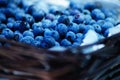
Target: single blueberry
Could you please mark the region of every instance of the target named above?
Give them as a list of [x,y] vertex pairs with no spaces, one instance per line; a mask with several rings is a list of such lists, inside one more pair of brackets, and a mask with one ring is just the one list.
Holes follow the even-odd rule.
[[103,12],[99,9],[94,9],[93,11],[92,9],[91,15],[93,19],[97,20],[101,20],[105,19],[105,16]]
[[104,20],[110,22],[114,25],[116,24],[116,23],[115,19],[111,17],[108,17]]
[[45,16],[45,12],[42,10],[37,10],[39,11],[34,11],[32,14],[36,22],[41,21]]
[[42,23],[42,27],[45,28],[49,28],[51,25],[51,21],[47,19],[45,20],[43,20]]
[[86,28],[85,24],[79,24],[79,32],[83,33],[86,29]]
[[60,44],[62,45],[60,46],[68,47],[72,45],[72,44],[69,40],[65,39],[63,39]]
[[3,29],[1,34],[6,35],[4,36],[8,39],[12,39],[14,36],[14,35],[13,31],[7,28],[6,28],[4,29]]
[[85,15],[84,20],[83,24],[84,23],[85,24],[89,24],[92,19],[93,18],[89,15]]
[[14,23],[11,22],[7,23],[7,28],[13,29],[11,28],[13,28],[13,24]]
[[75,42],[71,45],[74,47],[80,46],[80,43],[79,42]]
[[91,2],[92,3],[86,3],[84,6],[84,8],[90,10],[90,11],[96,8],[96,4],[95,4]]
[[35,5],[30,5],[32,6],[28,6],[25,10],[26,13],[31,14],[36,11],[36,9]]
[[96,32],[101,33],[102,29],[100,25],[96,24],[93,24],[93,26]]
[[15,19],[11,17],[7,19],[7,22],[12,22],[12,24],[15,20]]
[[21,12],[17,13],[15,15],[16,20],[21,20],[25,21],[25,13]]
[[56,41],[55,44],[55,46],[60,46],[60,43]]
[[79,24],[84,22],[84,14],[78,14],[74,16],[73,22]]
[[114,27],[114,25],[110,22],[106,22],[101,26],[103,31],[107,30],[106,29]]
[[1,22],[5,22],[6,21],[6,17],[5,14],[1,13],[0,14],[0,20]]
[[33,44],[33,46],[38,47],[39,48],[41,43],[40,42],[35,40]]
[[74,32],[70,31],[68,33],[67,31],[66,38],[67,39],[71,41],[74,41],[76,38],[76,36]]
[[29,36],[34,37],[34,35],[31,31],[27,30],[23,32],[23,36],[26,37],[24,36]]
[[90,26],[91,25],[96,24],[96,21],[93,19],[89,21]]
[[70,21],[68,17],[64,15],[61,15],[58,19],[59,24],[60,23],[63,23],[67,25],[71,24],[70,23]]
[[36,35],[35,40],[41,42],[43,40],[43,36],[37,36]]
[[68,30],[74,32],[75,33],[79,32],[79,28],[78,24],[74,23],[72,23],[69,27],[68,25]]
[[8,27],[4,24],[0,24],[0,30],[2,30]]
[[65,24],[61,23],[56,26],[56,30],[58,31],[61,36],[62,34],[62,36],[66,34],[68,30],[68,28]]
[[97,24],[101,26],[107,21],[103,20],[98,20],[97,23]]
[[44,37],[41,43],[41,47],[46,49],[47,48],[51,48],[51,47],[55,46],[55,42],[54,38],[53,38],[49,36],[45,37]]
[[19,31],[15,31],[14,34],[14,40],[19,41],[23,38],[23,36]]
[[51,36],[51,30],[49,29],[45,29],[44,34],[44,36]]
[[20,42],[22,42],[23,43],[32,45],[34,42],[34,38],[30,36],[26,36],[22,38],[21,37]]
[[0,38],[5,39],[6,39],[5,35],[4,34],[0,34]]
[[14,9],[8,7],[8,8],[5,9],[5,12],[4,12],[7,18],[11,17],[15,17],[15,12],[16,8]]
[[82,42],[83,38],[83,34],[81,33],[77,33],[76,35],[76,39],[74,41],[78,43],[79,43],[79,46]]
[[60,37],[59,33],[57,31],[53,30],[51,32],[51,36],[56,40],[58,40]]

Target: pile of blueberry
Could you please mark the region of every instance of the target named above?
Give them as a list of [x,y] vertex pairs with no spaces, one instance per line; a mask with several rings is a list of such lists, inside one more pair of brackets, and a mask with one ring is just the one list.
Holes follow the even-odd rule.
[[57,9],[50,6],[48,12],[44,12],[46,11],[40,9],[36,9],[35,5],[31,5],[26,7],[24,6],[22,1],[20,0],[17,1],[19,2],[10,2],[13,0],[0,0],[0,38],[3,38],[20,42],[34,46],[40,48],[46,48],[44,49],[50,48],[54,46],[62,46],[64,47],[77,46],[82,44],[84,37],[85,39],[85,34],[90,30],[91,30],[95,31],[98,36],[100,37],[99,39],[106,37],[107,37],[107,31],[108,29],[116,26],[117,24],[117,18],[116,14],[117,14],[114,10],[110,10],[103,8],[97,6],[96,4],[92,3],[85,4],[82,8],[81,5],[77,4],[71,2],[68,8],[62,10],[58,8]]

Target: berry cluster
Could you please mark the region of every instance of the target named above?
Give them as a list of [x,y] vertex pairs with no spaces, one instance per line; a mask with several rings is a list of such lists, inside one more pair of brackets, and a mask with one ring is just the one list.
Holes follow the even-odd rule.
[[6,39],[13,40],[34,46],[40,48],[50,48],[54,46],[64,46],[62,47],[77,46],[82,44],[80,43],[82,43],[86,33],[90,30],[94,30],[96,34],[100,37],[107,37],[107,33],[106,35],[108,29],[113,27],[117,25],[116,19],[117,20],[116,12],[112,10],[110,10],[103,8],[97,7],[96,4],[93,3],[93,4],[90,3],[86,4],[82,7],[75,4],[71,2],[68,8],[62,10],[58,8],[59,9],[53,8],[49,8],[48,12],[46,12],[40,9],[36,9],[35,5],[27,6],[23,5],[23,4],[22,0],[20,2],[20,0],[16,3],[11,2],[11,0],[0,0],[0,38],[4,38]]

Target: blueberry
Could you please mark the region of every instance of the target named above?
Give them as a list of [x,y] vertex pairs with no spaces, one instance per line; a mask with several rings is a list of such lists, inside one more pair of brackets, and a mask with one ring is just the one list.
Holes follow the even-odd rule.
[[90,30],[95,30],[93,26],[91,25],[86,25],[84,26],[86,27],[84,32],[85,34],[88,30],[92,29]]
[[33,23],[32,28],[33,29],[37,28],[42,27],[42,23],[40,22],[36,22],[38,23]]
[[114,27],[114,25],[110,22],[106,22],[101,26],[103,31],[107,30],[106,29]]
[[27,44],[33,44],[34,42],[34,38],[30,36],[26,36],[22,38],[21,37],[20,42]]
[[101,26],[106,22],[103,20],[98,20],[97,23],[97,24]]
[[60,46],[60,43],[56,41],[55,44],[55,46]]
[[50,27],[50,28],[55,29],[56,26],[58,22],[59,21],[55,20],[51,22]]
[[74,47],[80,46],[80,43],[76,42],[75,42],[71,45]]
[[69,40],[65,39],[63,39],[60,44],[61,44],[61,46],[67,47],[72,45],[72,44]]
[[51,30],[49,29],[45,29],[44,34],[44,36],[51,36]]
[[67,31],[66,38],[67,39],[71,41],[74,41],[76,38],[76,36],[74,32],[70,31],[68,33]]
[[101,20],[105,19],[105,16],[103,12],[102,13],[100,9],[95,9],[91,12],[91,17],[92,15],[93,19],[97,20]]
[[2,30],[8,27],[4,24],[0,24],[0,30]]
[[40,23],[34,23],[32,26],[34,35],[37,36],[37,35],[41,35],[44,31],[43,27],[40,27],[42,26],[38,24]]
[[32,6],[28,6],[25,10],[25,12],[31,14],[36,11],[35,5],[30,5]]
[[96,21],[92,19],[92,20],[89,21],[90,26],[91,25],[96,24]]
[[51,25],[51,21],[46,19],[47,20],[43,20],[42,23],[42,27],[45,28],[49,28]]
[[3,29],[1,34],[6,35],[4,36],[8,39],[12,39],[14,36],[14,35],[13,31],[7,28],[6,28],[4,29]]
[[19,32],[15,31],[14,34],[14,38],[16,41],[20,41],[23,37],[23,35]]
[[21,20],[25,21],[25,13],[21,12],[17,13],[15,15],[16,20]]
[[57,25],[56,28],[56,29],[59,33],[59,34],[63,36],[64,35],[67,33],[68,29],[66,25],[62,23],[61,23]]
[[93,18],[89,15],[85,15],[84,20],[84,24],[89,24],[92,19]]
[[34,19],[31,15],[27,14],[25,15],[26,21],[27,22],[31,25],[36,21]]
[[0,34],[0,38],[5,39],[6,39],[5,35],[4,34]]
[[14,18],[11,17],[7,19],[7,22],[14,22],[15,21]]
[[111,17],[109,17],[104,20],[110,22],[114,25],[116,24],[116,23],[115,19]]
[[93,24],[93,26],[96,32],[101,33],[102,29],[100,25],[96,24]]
[[78,24],[74,23],[72,23],[68,28],[68,30],[74,32],[75,33],[79,32],[79,28]]
[[35,40],[33,44],[33,46],[38,47],[40,47],[41,42],[40,44],[40,42]]
[[84,6],[84,8],[90,10],[90,11],[96,8],[96,5],[95,4],[91,2],[92,3],[86,3]]
[[58,20],[59,23],[62,23],[68,25],[70,24],[70,21],[68,17],[64,15],[61,15]]
[[34,37],[34,35],[31,31],[27,30],[23,32],[23,36],[26,37],[24,36],[29,36]]
[[0,20],[1,22],[5,22],[6,21],[6,17],[5,14],[1,13],[0,14]]
[[53,38],[49,36],[45,37],[44,37],[41,43],[41,47],[46,49],[47,48],[51,48],[51,47],[55,46],[55,42],[54,38]]
[[86,29],[86,26],[83,24],[79,24],[79,32],[83,33]]
[[82,14],[78,14],[74,16],[73,22],[79,24],[84,22],[84,15]]
[[80,44],[82,43],[83,35],[82,33],[77,33],[76,35],[76,39],[74,41]]
[[35,40],[41,42],[43,40],[43,36],[37,36],[36,35]]
[[33,14],[32,14],[36,22],[41,21],[45,16],[45,12],[41,10],[37,10],[39,11],[34,11]]
[[13,28],[13,24],[14,23],[10,22],[8,24],[7,22],[7,27],[11,29]]
[[58,40],[60,37],[59,33],[57,31],[53,30],[51,32],[51,36],[56,40]]
[[70,15],[74,16],[80,14],[80,11],[76,9],[73,9],[69,11]]
[[11,17],[15,17],[15,12],[16,8],[14,9],[8,7],[8,8],[5,9],[5,12],[4,12],[7,18]]

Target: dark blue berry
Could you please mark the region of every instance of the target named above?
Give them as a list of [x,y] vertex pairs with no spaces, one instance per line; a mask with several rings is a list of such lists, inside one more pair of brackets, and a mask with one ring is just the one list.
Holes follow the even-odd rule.
[[6,17],[5,14],[1,13],[0,14],[0,20],[1,22],[5,22],[6,21]]
[[63,23],[67,25],[71,24],[70,23],[70,21],[68,17],[64,15],[61,15],[58,20],[59,23]]
[[55,42],[54,38],[53,38],[49,36],[45,37],[44,37],[41,43],[41,47],[46,49],[47,48],[51,48],[51,47],[55,46]]
[[13,31],[7,28],[3,29],[3,30],[1,34],[6,35],[4,36],[8,39],[12,39],[14,36],[14,35]]
[[106,22],[101,26],[103,31],[107,30],[106,29],[114,27],[114,25],[110,22]]
[[31,31],[27,30],[23,32],[23,36],[26,37],[24,36],[29,36],[34,37],[34,35]]
[[37,10],[39,11],[34,11],[32,14],[36,22],[41,21],[45,16],[45,12],[42,10]]
[[61,46],[67,47],[72,45],[72,44],[69,40],[65,39],[63,39],[60,44],[61,44]]
[[68,30],[68,28],[65,24],[61,23],[56,26],[56,30],[58,31],[61,36],[62,34],[62,36],[66,34]]
[[79,28],[78,24],[74,23],[72,23],[69,27],[68,25],[68,30],[74,32],[75,33],[79,32]]
[[13,24],[14,23],[11,22],[7,23],[7,28],[13,29],[11,28],[13,28]]
[[42,23],[42,27],[45,28],[49,28],[51,25],[51,21],[46,19],[47,20],[43,20]]
[[70,31],[68,33],[67,31],[66,37],[68,40],[73,41],[76,39],[76,36],[74,32]]
[[102,29],[100,25],[96,24],[93,24],[93,26],[96,32],[101,33]]

